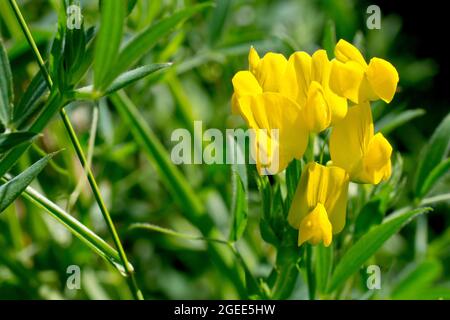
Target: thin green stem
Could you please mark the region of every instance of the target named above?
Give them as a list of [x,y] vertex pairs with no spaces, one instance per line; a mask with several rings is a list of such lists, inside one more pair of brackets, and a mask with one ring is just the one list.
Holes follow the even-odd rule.
[[313,256],[312,258],[313,252],[312,247],[310,244],[306,244],[306,248],[305,252],[306,256],[306,263],[307,279],[309,296],[310,300],[314,300],[315,298],[315,281],[313,269]]
[[[127,257],[109,212],[104,202],[94,176],[91,170],[87,165],[86,158],[69,118],[64,108],[61,107],[60,114],[67,132],[68,132],[70,139],[82,166],[86,168],[88,179],[94,195],[94,197],[97,202],[111,234],[116,247],[127,274],[128,275],[127,280],[134,298],[141,300],[143,299],[142,293],[138,287],[134,276],[134,272],[130,267]],[[23,16],[15,0],[9,0],[17,19],[37,61],[46,82],[50,90],[53,88],[53,82],[35,42]]]

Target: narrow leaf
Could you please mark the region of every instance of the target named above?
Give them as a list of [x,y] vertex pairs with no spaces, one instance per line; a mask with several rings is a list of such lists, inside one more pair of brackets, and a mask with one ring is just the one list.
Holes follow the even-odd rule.
[[[36,205],[43,209],[64,226],[75,236],[92,249],[103,258],[109,262],[123,274],[126,274],[120,258],[118,252],[114,249],[100,237],[87,227],[57,205],[35,190],[28,186],[22,194],[22,196]],[[130,263],[129,267],[133,271],[133,266]]]
[[414,109],[412,110],[407,110],[400,112],[394,111],[384,116],[384,117],[377,121],[376,126],[376,131],[381,131],[385,136],[391,132],[395,129],[412,120],[425,114],[425,110],[421,109]]
[[151,64],[139,67],[135,69],[126,72],[121,75],[115,79],[113,83],[109,86],[105,93],[107,95],[119,90],[155,72],[166,68],[171,66],[171,63],[159,63],[155,64]]
[[420,198],[424,196],[422,186],[433,169],[441,163],[446,158],[450,145],[450,112],[440,124],[434,132],[430,140],[423,150],[419,161],[415,185],[415,195]]
[[111,73],[111,70],[116,68],[116,64],[122,37],[126,10],[124,0],[109,0],[101,2],[101,24],[96,44],[94,62],[94,87],[100,91],[105,88],[114,80],[107,75]]
[[41,72],[38,72],[31,82],[14,110],[13,120],[16,127],[20,128],[27,123],[30,118],[36,113],[41,101],[45,94],[48,90],[47,84]]
[[233,187],[232,222],[229,239],[232,241],[236,241],[240,239],[244,232],[247,224],[248,209],[246,193],[244,185],[239,175],[236,171],[232,172]]
[[425,195],[429,192],[436,182],[447,173],[449,172],[450,168],[450,158],[447,158],[447,159],[436,166],[430,173],[424,182],[421,188],[420,194],[424,196]]
[[154,46],[155,46],[158,40],[169,34],[170,31],[176,26],[193,15],[211,6],[210,2],[187,7],[186,8],[146,28],[130,40],[121,51],[118,59],[117,68],[111,72],[113,72],[113,77],[128,70]]
[[13,94],[12,75],[9,62],[8,56],[2,40],[0,38],[0,121],[7,127],[10,123],[12,112]]
[[0,134],[0,154],[6,152],[15,147],[27,142],[31,141],[36,135],[35,133],[27,132],[13,132],[15,133]]
[[437,260],[428,259],[422,262],[404,276],[396,285],[393,289],[391,294],[391,298],[396,299],[420,299],[420,295],[419,291],[432,286],[433,282],[439,278],[442,273],[442,267],[441,263]]
[[53,156],[53,153],[43,158],[37,162],[20,174],[14,178],[4,184],[0,188],[0,213],[4,211],[26,188],[36,177],[45,167]]
[[429,212],[432,208],[420,208],[413,210],[399,213],[386,218],[384,223],[373,228],[356,242],[343,256],[336,267],[333,274],[329,285],[328,292],[332,292],[341,286],[340,285],[358,270],[391,236],[398,232],[401,228],[415,217],[423,213]]

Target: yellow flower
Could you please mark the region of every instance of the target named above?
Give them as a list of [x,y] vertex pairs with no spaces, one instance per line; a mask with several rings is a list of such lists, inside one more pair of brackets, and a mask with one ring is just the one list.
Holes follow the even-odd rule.
[[356,103],[381,99],[388,103],[392,100],[395,93],[399,79],[399,76],[394,66],[386,60],[378,58],[372,58],[368,65],[358,49],[354,46],[346,41],[341,39],[336,45],[335,50],[336,59],[331,62],[331,69],[330,86],[333,91],[339,95],[343,96]]
[[330,245],[332,241],[332,235],[341,232],[345,225],[347,197],[349,178],[347,173],[341,168],[334,166],[325,167],[317,163],[312,162],[307,164],[303,171],[302,175],[289,211],[288,220],[291,226],[299,230],[298,246],[308,241],[312,244],[317,244],[321,242],[326,246]]
[[[255,134],[256,138],[253,146],[253,152],[259,172],[274,174],[283,171],[292,159],[299,159],[303,156],[308,140],[308,131],[302,120],[301,107],[294,101],[279,91],[286,84],[285,73],[287,62],[286,58],[281,54],[267,53],[263,58],[259,57],[255,49],[251,47],[249,55],[249,71],[240,71],[233,78],[234,94],[232,98],[232,112],[241,115]],[[278,135],[274,136],[273,129],[278,129]]]
[[285,79],[285,85],[280,88],[281,92],[296,101],[302,107],[304,120],[307,127],[310,131],[318,133],[324,130],[334,123],[343,118],[347,111],[347,102],[345,98],[334,93],[330,88],[330,78],[331,62],[329,61],[325,50],[318,50],[311,56],[304,52],[296,52],[290,56],[287,65]]
[[346,170],[349,174],[351,180],[355,182],[377,184],[391,176],[391,161],[392,147],[380,132],[374,135],[374,129],[371,111],[369,102],[364,102],[349,108],[346,118],[333,127],[330,139],[330,152],[332,163]]

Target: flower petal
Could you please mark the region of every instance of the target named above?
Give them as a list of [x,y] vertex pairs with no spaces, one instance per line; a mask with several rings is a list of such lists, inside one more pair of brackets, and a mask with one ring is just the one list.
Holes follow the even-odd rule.
[[255,71],[255,75],[264,92],[279,92],[279,90],[283,81],[283,77],[285,73],[287,62],[286,58],[281,54],[269,52],[261,59],[256,70]]
[[280,92],[297,102],[300,106],[304,106],[306,103],[308,92],[309,87],[311,82],[311,66],[312,60],[310,56],[305,52],[295,52],[289,58],[285,76],[285,81],[280,89]]
[[399,76],[397,71],[393,65],[387,61],[379,58],[372,58],[367,69],[366,74],[368,80],[371,86],[373,91],[383,100],[388,103],[392,100],[396,90],[399,79]]
[[335,47],[335,57],[340,61],[345,63],[346,62],[353,61],[357,63],[363,67],[367,67],[367,64],[359,49],[350,43],[342,39],[340,40],[339,40]]
[[392,154],[392,147],[389,143],[381,133],[377,133],[369,142],[363,159],[364,169],[366,177],[366,182],[374,184],[377,184],[386,179],[390,177],[391,171],[391,163],[390,159]]
[[248,55],[249,64],[249,71],[253,73],[254,74],[258,73],[257,72],[260,61],[261,60],[256,50],[252,45],[249,51],[249,57]]
[[[246,96],[239,99],[239,103],[242,109],[249,110],[254,120],[254,125],[250,127],[257,129],[266,129],[268,133],[269,139],[267,149],[260,145],[260,149],[267,154],[267,157],[271,159],[270,166],[274,168],[269,170],[270,173],[277,173],[285,169],[291,160],[294,158],[300,159],[304,154],[308,141],[308,131],[304,125],[301,115],[301,108],[293,101],[278,93],[268,93],[270,92],[254,96]],[[275,150],[271,150],[272,146],[280,146]],[[275,136],[275,132],[278,132],[278,136]]]
[[323,89],[320,83],[313,81],[310,86],[308,92],[308,96],[306,104],[303,110],[304,118],[306,123],[309,130],[313,132],[318,133],[326,129],[330,125],[332,113],[330,108],[325,98]]
[[355,103],[358,103],[359,93],[360,86],[364,76],[364,69],[357,63],[353,61],[350,61],[346,63],[343,63],[337,60],[333,60],[331,64],[330,87],[337,95],[345,97]]
[[332,226],[328,218],[327,212],[324,206],[319,202],[316,207],[302,220],[299,229],[299,234],[298,245],[301,245],[308,240],[311,244],[316,245],[322,242],[327,247],[331,244],[332,240]]
[[365,102],[351,107],[348,110],[346,117],[334,125],[330,138],[330,154],[333,165],[343,168],[348,172],[352,181],[356,181],[361,173],[361,163],[364,153],[366,147],[373,135],[373,125],[371,111],[369,103]]

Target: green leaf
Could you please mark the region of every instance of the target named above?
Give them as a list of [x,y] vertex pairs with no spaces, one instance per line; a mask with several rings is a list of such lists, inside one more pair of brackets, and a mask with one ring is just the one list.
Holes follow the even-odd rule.
[[333,20],[328,20],[324,29],[323,41],[322,42],[323,47],[326,51],[329,58],[331,59],[334,55],[334,50],[336,43],[336,29],[335,24]]
[[11,120],[13,105],[13,92],[12,75],[9,62],[8,56],[5,48],[2,39],[0,39],[0,120],[7,128]]
[[232,175],[233,194],[232,209],[232,222],[229,239],[234,242],[240,239],[244,232],[247,224],[248,213],[248,209],[247,198],[245,188],[241,178],[237,172],[233,170]]
[[416,179],[414,188],[416,197],[421,198],[426,195],[422,192],[427,191],[421,188],[430,174],[446,157],[450,146],[450,112],[440,124],[434,132],[430,140],[423,150],[419,161]]
[[211,3],[201,3],[203,4],[194,5],[177,12],[169,17],[165,18],[143,30],[129,41],[121,51],[119,55],[117,66],[112,72],[114,77],[121,73],[122,73],[129,69],[140,59],[163,37],[169,34],[170,31],[176,26],[193,15],[211,6]]
[[383,223],[373,228],[356,242],[343,256],[336,267],[333,274],[329,285],[328,292],[332,292],[341,286],[340,285],[358,270],[391,236],[398,232],[401,228],[415,217],[422,213],[429,212],[432,208],[419,208],[410,211],[393,214],[389,217],[385,219]]
[[360,211],[356,219],[355,224],[355,228],[354,235],[357,240],[370,229],[373,225],[378,225],[382,222],[384,215],[382,208],[382,200],[378,198],[375,198],[366,203]]
[[[43,209],[59,222],[75,236],[92,249],[103,258],[109,262],[123,274],[126,274],[125,269],[122,264],[118,252],[114,249],[100,237],[91,230],[57,205],[35,190],[28,186],[22,194],[23,197]],[[129,267],[132,271],[133,267],[130,263]]]
[[54,154],[50,154],[37,162],[20,174],[14,178],[0,186],[0,213],[2,212],[17,198],[45,167]]
[[32,116],[36,113],[39,106],[43,97],[48,90],[47,84],[41,72],[38,72],[31,82],[14,110],[14,114],[13,118],[15,126],[18,128],[20,128],[29,121]]
[[159,63],[155,64],[151,64],[139,67],[135,69],[126,72],[121,75],[115,79],[113,83],[109,86],[105,93],[107,95],[119,90],[155,72],[166,68],[171,66],[171,63]]
[[415,118],[425,115],[425,110],[421,109],[412,109],[410,110],[406,110],[399,113],[398,111],[394,111],[384,116],[384,117],[377,121],[376,126],[376,131],[381,131],[385,135],[389,134],[390,132]]
[[0,154],[8,151],[13,148],[22,144],[31,141],[35,136],[36,138],[36,134],[31,132],[12,132],[14,133],[10,133],[0,134]]
[[117,68],[117,60],[121,42],[126,11],[124,0],[109,0],[101,2],[101,23],[99,32],[96,43],[94,62],[94,86],[96,90],[100,91],[107,87],[112,82],[114,78],[110,77],[112,70]]
[[450,158],[447,158],[447,159],[436,166],[430,173],[423,184],[421,188],[420,193],[422,195],[426,195],[431,189],[437,181],[441,178],[447,173],[449,172],[450,168]]
[[421,299],[419,291],[431,286],[435,280],[436,280],[441,276],[443,269],[441,263],[437,260],[428,259],[424,261],[418,265],[404,276],[403,277],[392,290],[391,297],[393,299]]
[[208,31],[209,29],[209,44],[213,45],[218,42],[221,38],[226,19],[230,8],[231,0],[222,0],[218,1],[216,6],[211,17],[209,26]]

